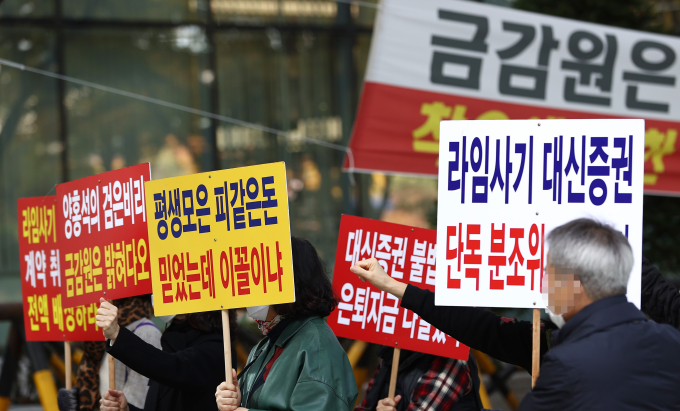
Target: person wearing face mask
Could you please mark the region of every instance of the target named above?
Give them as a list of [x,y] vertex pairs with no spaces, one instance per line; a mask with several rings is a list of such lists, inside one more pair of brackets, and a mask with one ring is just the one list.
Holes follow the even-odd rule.
[[[145,401],[141,407],[131,403],[123,391],[108,390],[100,401],[101,411],[133,411],[138,410],[153,411],[182,410],[186,411],[213,410],[217,408],[214,401],[214,387],[225,379],[224,366],[224,350],[221,312],[212,311],[161,317],[167,324],[160,340],[161,350],[146,343],[125,327],[120,327],[118,321],[119,313],[116,307],[102,297],[96,318],[97,326],[101,328],[106,338],[105,346],[108,353],[131,369],[149,379],[148,390]],[[236,319],[234,310],[229,310],[232,335],[236,335]],[[234,344],[232,339],[232,358],[236,358],[234,350]]]
[[250,316],[257,321],[264,337],[251,351],[246,364],[240,375],[233,371],[234,384],[220,383],[214,395],[219,411],[246,410],[351,411],[358,394],[353,372],[347,357],[332,331],[323,318],[329,315],[338,303],[322,261],[314,248],[306,239],[292,237],[292,247],[295,288],[295,302],[271,306],[251,307],[247,309]]
[[[546,239],[550,247],[547,264],[547,291],[544,296],[555,320],[562,328],[545,330],[541,334],[541,370],[535,387],[522,401],[519,410],[613,410],[670,409],[668,405],[680,403],[680,357],[677,353],[680,342],[680,333],[669,325],[658,324],[647,319],[625,296],[629,276],[633,263],[632,249],[623,234],[606,225],[583,217],[553,229]],[[464,307],[435,307],[434,293],[398,282],[387,275],[373,258],[356,264],[350,269],[361,278],[370,281],[373,285],[402,299],[402,307],[410,309],[437,328],[463,343],[500,360],[531,369],[532,322],[501,318],[483,309]]]

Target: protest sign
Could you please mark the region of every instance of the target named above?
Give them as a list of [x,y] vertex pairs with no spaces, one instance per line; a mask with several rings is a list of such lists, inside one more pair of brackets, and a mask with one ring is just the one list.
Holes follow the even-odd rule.
[[97,305],[93,303],[83,304],[64,309],[62,296],[63,268],[60,257],[63,252],[57,241],[57,214],[59,210],[56,196],[22,198],[18,200],[18,234],[22,297],[24,313],[25,335],[27,341],[80,341],[103,340],[102,332],[96,325],[96,318]]
[[148,225],[151,254],[151,269],[156,315],[165,315],[294,302],[294,289],[285,164],[283,162],[209,172],[146,182]]
[[100,296],[110,300],[151,293],[149,246],[146,227],[148,218],[145,206],[144,183],[150,179],[150,167],[149,162],[88,177],[57,185],[57,236],[61,251],[61,264],[64,271],[64,280],[62,284],[64,304],[68,307],[95,302],[98,307]]
[[[646,118],[644,162],[644,188],[647,193],[680,193],[680,142],[677,138],[680,127],[680,84],[677,80],[680,41],[677,37],[589,23],[475,2],[454,0],[382,0],[376,19],[362,96],[350,145],[355,169],[436,176],[439,147],[439,121],[444,120],[570,118]],[[352,166],[347,158],[345,168]]]
[[620,119],[599,120],[554,120],[446,121],[441,123],[441,148],[439,162],[437,241],[436,298],[436,305],[533,308],[545,307],[541,292],[542,279],[548,250],[544,246],[545,238],[553,228],[577,218],[588,217],[610,224],[626,235],[632,248],[635,260],[628,285],[628,300],[640,306],[641,274],[644,120]]
[[222,310],[222,317],[225,347],[225,369],[227,382],[232,382],[228,309],[233,308],[294,302],[295,296],[285,163],[282,162],[215,171],[146,182],[146,204],[149,217],[148,234],[150,241],[152,266],[151,270],[156,316],[215,310]]
[[402,308],[397,298],[362,281],[349,270],[356,262],[373,257],[377,259],[387,274],[399,281],[434,291],[436,259],[436,231],[390,223],[353,216],[342,215],[333,278],[333,288],[339,298],[339,305],[328,318],[328,323],[337,336],[446,357],[468,360],[469,348],[432,326],[410,310]]

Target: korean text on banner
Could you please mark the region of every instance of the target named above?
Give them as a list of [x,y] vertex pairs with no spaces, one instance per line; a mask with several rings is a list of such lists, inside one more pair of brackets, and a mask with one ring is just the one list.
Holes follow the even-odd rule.
[[146,182],[148,223],[148,234],[151,246],[151,268],[156,316],[293,302],[295,297],[285,163],[275,163],[216,171]]
[[435,301],[437,305],[537,308],[545,307],[541,292],[542,280],[548,251],[544,245],[546,236],[555,227],[578,218],[587,217],[612,225],[627,237],[634,253],[635,261],[628,284],[628,299],[639,307],[641,287],[643,164],[644,120],[611,120],[516,120],[494,121],[447,121],[441,123],[441,140],[437,231],[438,251]]
[[680,41],[677,37],[605,26],[474,2],[454,0],[383,0],[376,21],[361,101],[350,145],[356,169],[437,176],[437,159],[439,143],[439,120],[631,118],[646,118],[644,164],[644,183],[646,192],[680,193],[680,142],[677,137],[680,129],[680,84],[677,80]]
[[57,196],[45,196],[18,199],[18,223],[19,255],[26,341],[78,341],[103,340],[103,335],[96,325],[95,320],[97,305],[93,303],[64,308],[62,297],[63,267],[60,260],[61,251],[57,244],[57,219],[58,205]]
[[328,323],[337,336],[446,357],[464,360],[468,360],[469,348],[432,326],[410,310],[402,308],[397,298],[374,287],[368,282],[364,283],[354,274],[350,272],[350,267],[358,261],[374,257],[388,274],[399,281],[434,291],[436,258],[436,231],[406,226],[358,217],[342,215],[333,278],[333,288],[340,300],[337,308],[328,318]]
[[150,163],[144,163],[57,185],[57,235],[62,253],[61,262],[64,272],[64,280],[62,284],[64,303],[67,307],[95,302],[98,306],[100,296],[109,300],[151,293],[149,246],[146,227],[148,218],[145,205],[144,183],[150,179]]

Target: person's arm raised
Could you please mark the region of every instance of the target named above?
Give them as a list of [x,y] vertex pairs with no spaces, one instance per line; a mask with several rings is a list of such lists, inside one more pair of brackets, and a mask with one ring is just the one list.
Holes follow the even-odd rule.
[[378,260],[374,258],[372,258],[365,260],[359,261],[349,269],[358,276],[362,281],[368,281],[379,289],[395,296],[400,299],[402,299],[407,288],[407,284],[398,281],[388,275],[379,264]]
[[[434,300],[434,292],[400,282],[389,276],[382,268],[375,258],[357,262],[350,270],[364,281],[368,281],[381,290],[389,293],[402,300],[401,306],[412,311],[433,326],[461,342],[500,360],[531,369],[531,322],[504,319],[487,310],[469,307],[445,306],[436,306]],[[541,346],[547,350],[546,338],[542,334],[541,341]]]

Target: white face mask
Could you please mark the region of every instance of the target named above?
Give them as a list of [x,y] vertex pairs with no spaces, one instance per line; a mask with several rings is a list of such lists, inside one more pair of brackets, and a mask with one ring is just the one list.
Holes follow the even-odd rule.
[[558,328],[562,328],[565,324],[566,323],[563,317],[563,314],[557,314],[553,313],[550,309],[546,308],[545,309],[546,313],[548,314],[551,320]]
[[[176,315],[166,315],[164,316],[156,316],[156,317],[161,319],[162,320],[167,324],[168,324],[173,320]],[[154,308],[155,310],[153,295],[151,297],[152,304],[152,308]]]
[[270,305],[265,305],[261,306],[246,307],[247,312],[250,317],[254,320],[265,321],[268,315]]

